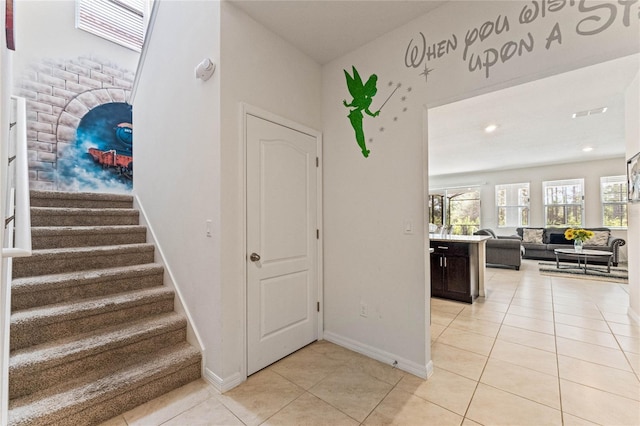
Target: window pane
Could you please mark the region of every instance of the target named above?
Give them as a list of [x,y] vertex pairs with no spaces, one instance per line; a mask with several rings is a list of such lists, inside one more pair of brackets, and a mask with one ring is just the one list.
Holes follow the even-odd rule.
[[626,184],[607,184],[602,186],[602,202],[626,202],[627,191]]
[[626,176],[623,175],[619,176],[600,177],[601,189],[602,211],[603,211],[602,222],[603,226],[612,227],[627,227],[627,185]]
[[520,214],[521,226],[528,226],[529,224],[529,208],[522,208]]
[[529,183],[518,183],[516,184],[506,184],[496,185],[496,207],[499,227],[511,227],[524,226],[527,221],[523,223],[522,209],[528,209],[529,203]]
[[566,222],[565,206],[546,206],[547,225],[564,225]]
[[582,226],[582,206],[578,206],[572,205],[574,206],[567,206],[567,220],[566,225],[575,226]]
[[430,195],[429,200],[430,198],[429,213],[429,222],[438,225],[443,225],[443,202],[444,196],[440,195]]
[[467,191],[455,192],[451,195],[447,191],[447,197],[449,201],[449,225],[453,225],[451,233],[457,235],[470,235],[479,229],[480,221],[480,195],[479,190],[465,190]]
[[627,216],[627,204],[607,204],[603,206],[603,226],[610,227],[628,227]]
[[521,205],[528,205],[529,203],[529,184],[526,184],[526,187],[520,188],[519,187],[518,194],[518,204]]
[[543,186],[546,220],[546,225],[557,225],[582,226],[584,203],[584,179],[572,179],[570,180],[543,182]]
[[506,207],[499,207],[498,210],[498,226],[506,226]]

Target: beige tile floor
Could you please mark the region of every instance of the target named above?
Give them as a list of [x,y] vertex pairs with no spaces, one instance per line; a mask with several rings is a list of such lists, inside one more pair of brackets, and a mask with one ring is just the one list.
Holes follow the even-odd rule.
[[487,269],[487,296],[472,305],[433,299],[431,332],[434,375],[426,381],[325,341],[312,344],[250,377],[245,383],[222,395],[201,379],[108,421],[105,425],[318,425],[466,425],[640,425],[640,327],[627,316],[628,286],[623,284],[540,276],[535,261],[526,261],[520,271],[492,268]]

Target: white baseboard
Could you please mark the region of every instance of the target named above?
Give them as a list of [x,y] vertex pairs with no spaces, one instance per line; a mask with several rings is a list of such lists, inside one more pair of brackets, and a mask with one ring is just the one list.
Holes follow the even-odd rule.
[[205,351],[206,349],[193,320],[191,313],[184,302],[184,298],[172,271],[166,260],[164,253],[158,242],[153,228],[148,221],[146,212],[137,194],[133,194],[134,198],[134,207],[140,212],[140,225],[147,227],[147,243],[152,244],[155,248],[154,260],[163,266],[164,270],[164,284],[175,291],[176,295],[175,306],[175,310],[186,317],[187,321],[187,342],[196,347],[202,352],[204,366],[205,362]]
[[205,368],[203,377],[206,381],[212,385],[221,393],[223,393],[232,389],[240,384],[246,380],[238,371],[225,379],[221,378],[210,370]]
[[434,368],[432,360],[429,360],[426,367],[427,373],[427,379],[432,376],[434,372]]
[[336,334],[325,330],[324,333],[324,339],[331,342],[391,366],[395,363],[396,368],[404,371],[424,379],[426,379],[433,374],[433,365],[430,360],[427,365],[421,365],[403,358],[396,355],[362,343]]

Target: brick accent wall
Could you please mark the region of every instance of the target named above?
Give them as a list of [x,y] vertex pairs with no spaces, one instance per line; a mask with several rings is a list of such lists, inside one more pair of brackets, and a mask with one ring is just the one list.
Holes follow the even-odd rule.
[[97,106],[113,102],[128,102],[135,75],[134,73],[108,61],[88,55],[70,59],[44,59],[39,63],[33,64],[16,83],[15,95],[25,97],[27,106],[27,130],[30,188],[47,190],[63,189],[65,183],[57,182],[56,172],[58,159],[64,155],[65,149],[75,142],[77,128],[84,115]]

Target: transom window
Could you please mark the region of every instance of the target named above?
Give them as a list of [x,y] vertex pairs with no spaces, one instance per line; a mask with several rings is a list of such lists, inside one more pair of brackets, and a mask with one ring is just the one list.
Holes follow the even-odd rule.
[[627,183],[626,176],[600,177],[600,185],[602,208],[602,225],[606,227],[615,228],[627,228]]
[[584,216],[584,179],[571,179],[569,180],[547,181],[543,183],[544,204],[545,222],[547,226],[583,226]]
[[146,0],[76,0],[76,27],[136,51],[140,51],[143,45],[146,22],[144,18],[147,5]]
[[529,203],[529,183],[516,183],[514,184],[506,184],[496,185],[496,203],[498,223],[498,227],[513,227],[528,226],[530,210]]

